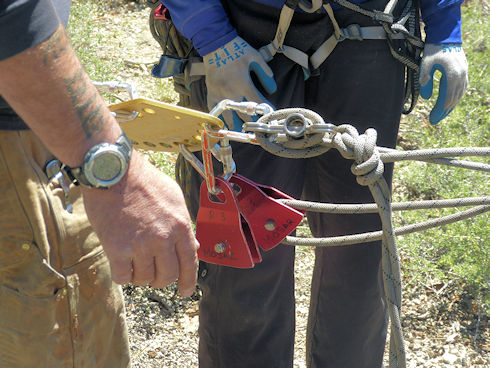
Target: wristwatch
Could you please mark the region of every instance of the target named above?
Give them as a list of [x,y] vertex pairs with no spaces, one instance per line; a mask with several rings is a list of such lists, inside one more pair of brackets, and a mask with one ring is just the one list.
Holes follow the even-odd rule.
[[101,143],[94,146],[85,154],[82,165],[76,168],[72,168],[64,165],[63,169],[70,178],[76,184],[80,184],[89,187],[101,189],[107,189],[116,184],[122,179],[127,172],[132,150],[132,143],[123,132],[122,134],[114,144],[108,143]]

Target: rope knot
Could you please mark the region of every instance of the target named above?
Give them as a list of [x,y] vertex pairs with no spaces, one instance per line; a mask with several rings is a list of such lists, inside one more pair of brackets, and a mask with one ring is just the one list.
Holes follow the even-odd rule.
[[376,130],[369,128],[364,134],[360,135],[355,127],[345,124],[336,127],[336,133],[333,139],[334,146],[339,150],[343,157],[356,161],[351,167],[351,171],[356,177],[357,182],[361,185],[368,186],[379,180],[383,174],[384,170],[384,165],[380,157],[376,144],[377,134]]

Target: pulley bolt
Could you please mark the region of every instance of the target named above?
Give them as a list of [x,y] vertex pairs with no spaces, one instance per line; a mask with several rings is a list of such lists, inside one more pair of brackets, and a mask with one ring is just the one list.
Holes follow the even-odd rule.
[[215,248],[216,253],[220,254],[224,252],[225,252],[226,248],[226,244],[222,242],[218,242],[220,243],[215,244],[214,250]]
[[276,222],[272,219],[268,219],[264,225],[266,230],[271,231],[275,230],[276,228]]
[[303,136],[306,130],[306,126],[307,124],[305,116],[299,113],[292,113],[285,119],[284,126],[286,133],[290,136],[297,138]]

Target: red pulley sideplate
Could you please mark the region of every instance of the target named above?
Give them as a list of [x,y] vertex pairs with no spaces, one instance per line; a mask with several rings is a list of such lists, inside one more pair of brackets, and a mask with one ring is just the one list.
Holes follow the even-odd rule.
[[249,225],[251,231],[260,247],[265,250],[269,250],[277,245],[299,225],[303,218],[303,213],[291,207],[278,202],[275,198],[283,198],[292,199],[291,197],[274,188],[257,184],[250,180],[240,175],[234,174],[229,181],[234,184],[239,210],[245,218]]
[[254,264],[261,261],[261,257],[260,253],[250,229],[241,215],[234,192],[230,184],[226,180],[216,177],[216,187],[220,189],[222,193],[218,196],[211,197],[205,181],[201,184],[200,201],[200,206],[196,223],[196,237],[200,244],[198,255],[200,259],[206,262],[227,266],[239,268],[252,268]]

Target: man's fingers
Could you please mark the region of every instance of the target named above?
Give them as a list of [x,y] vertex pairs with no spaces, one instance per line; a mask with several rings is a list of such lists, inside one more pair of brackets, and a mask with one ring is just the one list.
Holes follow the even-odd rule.
[[199,244],[192,234],[186,239],[180,239],[180,241],[176,247],[179,264],[179,270],[178,287],[182,296],[187,297],[193,294],[196,286],[198,265],[197,250],[199,248]]
[[162,246],[162,250],[158,252],[155,256],[155,277],[153,281],[150,285],[155,288],[162,288],[172,283],[178,278],[179,274],[179,266],[177,258],[175,251],[172,247]]
[[139,286],[144,286],[150,284],[155,278],[155,264],[153,256],[136,256],[132,261],[133,274],[132,281],[133,284]]
[[111,257],[113,259],[109,258],[112,278],[115,283],[123,285],[128,283],[132,281],[132,263],[130,258],[117,258]]

